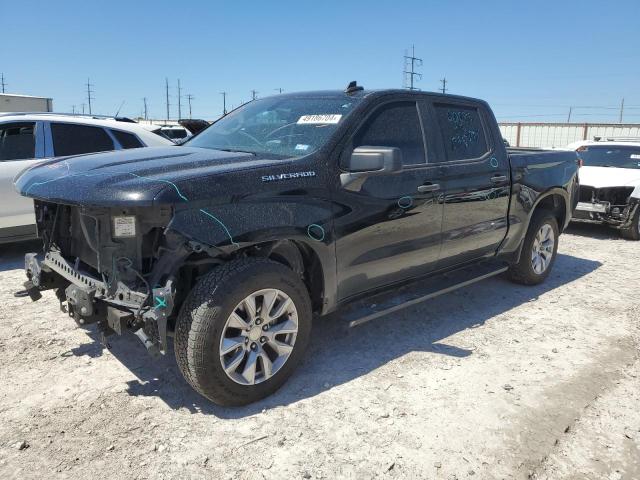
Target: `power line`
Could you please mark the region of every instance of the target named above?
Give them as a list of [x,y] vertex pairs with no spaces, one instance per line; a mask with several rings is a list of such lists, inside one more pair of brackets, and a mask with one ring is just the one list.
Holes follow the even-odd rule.
[[447,82],[446,77],[440,80],[441,84],[442,84],[441,91],[444,95],[445,94],[447,90],[446,86]]
[[412,52],[410,56],[405,53],[404,57],[405,63],[404,71],[405,79],[405,88],[408,88],[410,90],[415,90],[418,89],[414,87],[414,79],[419,80],[422,78],[422,74],[416,72],[414,68],[422,66],[423,60],[420,58],[415,57],[415,47],[416,46],[412,45]]
[[[605,106],[579,105],[553,104],[534,104],[512,103],[495,103],[491,102],[491,106],[513,106],[531,108],[568,108],[570,107],[574,109],[596,109],[615,110],[619,112],[620,106]],[[640,105],[625,105],[625,109],[640,109]]]
[[0,83],[3,95],[5,92],[5,88],[7,85],[5,82],[5,78],[3,73],[1,73],[0,76]]
[[90,88],[94,86],[94,85],[90,83],[90,79],[88,77],[86,87],[87,85],[87,95],[88,105],[89,115],[93,114],[92,113],[92,104],[91,102],[96,98],[91,95],[95,92]]
[[189,117],[191,120],[192,116],[192,104],[191,102],[193,98],[194,98],[192,94],[187,94],[186,96],[188,101],[189,109]]
[[[566,117],[568,113],[556,113],[536,114],[516,115],[502,114],[496,116],[502,119],[515,118],[522,118],[545,117]],[[610,117],[615,115],[619,121],[619,115],[615,113],[600,114],[602,113],[578,113],[572,112],[572,117],[589,117],[593,116],[602,117]],[[627,114],[624,118],[633,117],[640,117],[640,114]]]

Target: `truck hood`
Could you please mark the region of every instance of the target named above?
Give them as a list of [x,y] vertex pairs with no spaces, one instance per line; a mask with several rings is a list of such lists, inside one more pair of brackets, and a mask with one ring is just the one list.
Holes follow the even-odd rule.
[[609,167],[585,166],[580,168],[579,176],[581,185],[590,186],[596,188],[616,187],[625,186],[640,186],[640,169],[619,168]]
[[[59,158],[41,163],[22,172],[15,180],[16,190],[22,195],[43,200],[74,205],[117,206],[131,205],[142,206],[153,204],[159,194],[164,190],[163,203],[195,200],[189,180],[201,181],[212,176],[288,163],[281,158],[262,158],[250,153],[213,150],[200,148],[171,146],[143,148]],[[210,196],[213,192],[200,192]],[[187,200],[186,191],[192,195]]]

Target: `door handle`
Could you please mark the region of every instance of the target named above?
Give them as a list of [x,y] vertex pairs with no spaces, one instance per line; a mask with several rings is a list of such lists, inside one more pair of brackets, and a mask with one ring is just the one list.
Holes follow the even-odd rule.
[[418,188],[417,189],[419,193],[425,193],[437,191],[441,188],[439,184],[425,184],[418,186]]
[[491,178],[491,182],[496,183],[501,183],[506,181],[507,180],[507,176],[503,175],[497,175],[492,177]]

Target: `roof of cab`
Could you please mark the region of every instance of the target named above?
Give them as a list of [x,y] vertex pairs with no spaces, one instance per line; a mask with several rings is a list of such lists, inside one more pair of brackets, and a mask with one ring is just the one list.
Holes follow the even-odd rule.
[[315,98],[354,98],[377,97],[388,95],[404,95],[427,96],[431,98],[438,98],[444,101],[448,100],[451,101],[456,100],[461,101],[487,103],[483,100],[470,97],[428,91],[401,89],[375,89],[369,90],[363,89],[348,93],[343,90],[329,90],[307,91],[284,93],[263,98],[287,97],[292,98],[302,98],[306,97]]

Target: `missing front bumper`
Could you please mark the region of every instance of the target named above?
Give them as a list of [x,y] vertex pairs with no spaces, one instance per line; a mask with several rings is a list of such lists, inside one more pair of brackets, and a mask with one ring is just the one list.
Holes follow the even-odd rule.
[[25,284],[25,291],[17,293],[30,296],[33,301],[39,300],[41,291],[55,289],[62,309],[81,326],[96,323],[104,335],[117,334],[121,335],[128,330],[133,331],[141,340],[150,353],[167,353],[167,324],[174,307],[175,291],[172,280],[147,292],[141,292],[131,289],[121,282],[111,285],[80,270],[77,265],[73,265],[57,252],[50,251],[41,261],[36,253],[25,254],[25,269],[28,280]]
[[640,201],[634,199],[626,205],[612,205],[608,202],[579,202],[573,215],[572,220],[576,221],[594,223],[603,223],[619,229],[625,229],[630,227],[632,223],[637,211],[640,207]]

